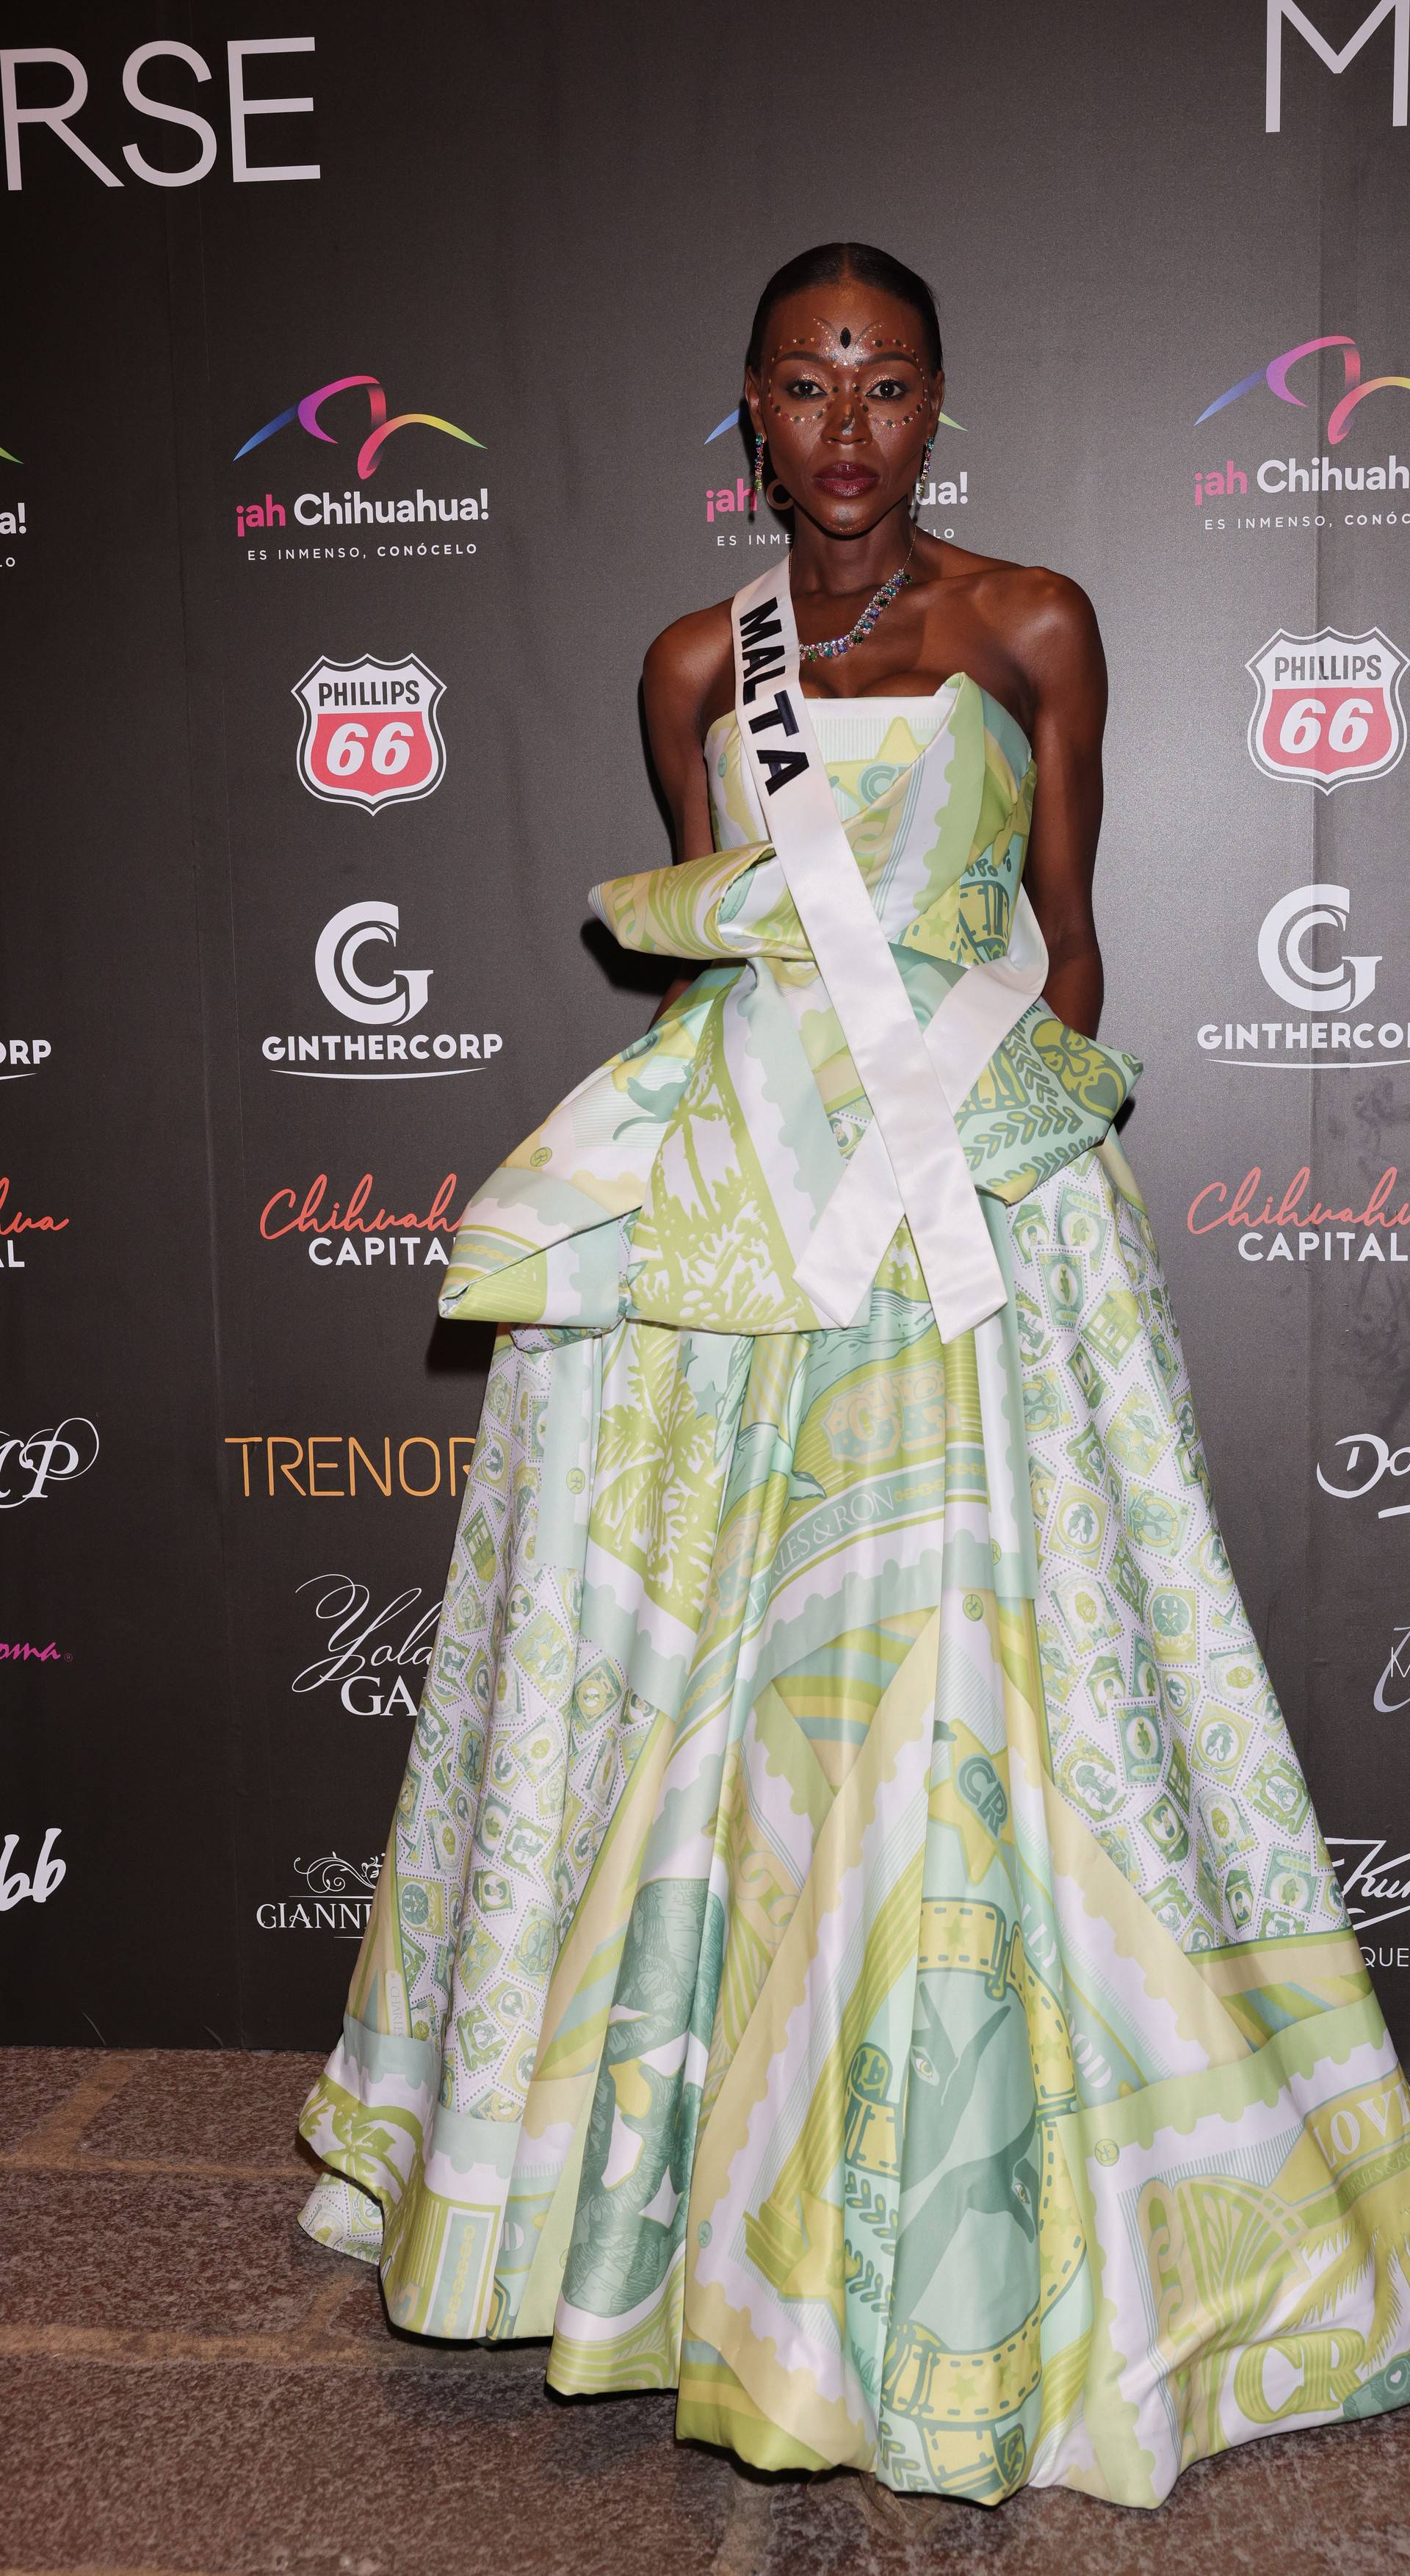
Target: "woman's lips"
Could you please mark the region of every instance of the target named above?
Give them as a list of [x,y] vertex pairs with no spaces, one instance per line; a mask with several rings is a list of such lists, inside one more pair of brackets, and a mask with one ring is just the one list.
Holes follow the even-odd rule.
[[839,497],[855,497],[875,487],[880,478],[871,470],[859,465],[849,466],[839,464],[822,470],[814,478],[818,486]]

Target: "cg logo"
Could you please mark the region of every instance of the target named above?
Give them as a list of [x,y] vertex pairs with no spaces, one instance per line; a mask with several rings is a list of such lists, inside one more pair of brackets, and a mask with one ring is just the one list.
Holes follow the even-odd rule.
[[1303,952],[1309,933],[1323,925],[1346,931],[1351,899],[1347,888],[1330,884],[1309,884],[1293,889],[1272,906],[1263,921],[1258,937],[1258,961],[1266,983],[1279,998],[1312,1013],[1356,1010],[1374,990],[1380,955],[1345,955],[1331,969],[1314,967]]
[[380,985],[366,980],[359,970],[358,958],[365,948],[381,942],[394,949],[399,929],[399,908],[394,904],[366,901],[347,906],[328,921],[319,937],[315,953],[315,970],[319,986],[326,999],[345,1017],[367,1025],[390,1027],[415,1018],[426,1006],[432,970],[400,969]]
[[26,1439],[0,1433],[0,1508],[11,1508],[48,1498],[48,1488],[86,1473],[96,1461],[100,1441],[94,1424],[85,1417],[69,1417],[50,1429],[38,1430]]

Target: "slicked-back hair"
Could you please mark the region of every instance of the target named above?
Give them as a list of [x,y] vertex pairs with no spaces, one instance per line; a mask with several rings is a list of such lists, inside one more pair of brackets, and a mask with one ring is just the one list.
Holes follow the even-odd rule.
[[944,362],[936,301],[930,286],[918,273],[883,250],[864,243],[832,242],[807,249],[783,264],[768,280],[756,306],[746,358],[746,366],[758,372],[769,317],[777,302],[800,290],[849,278],[876,288],[909,306],[918,318],[928,366],[938,374]]

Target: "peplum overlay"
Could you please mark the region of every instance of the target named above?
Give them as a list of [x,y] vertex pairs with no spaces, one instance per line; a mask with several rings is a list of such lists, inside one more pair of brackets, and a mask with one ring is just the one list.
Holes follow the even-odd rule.
[[[457,1236],[439,1304],[442,1315],[599,1329],[628,1317],[742,1333],[816,1329],[821,1320],[794,1278],[794,1262],[872,1115],[779,865],[767,841],[733,839],[748,796],[733,717],[714,730],[714,815],[722,846],[710,856],[596,886],[592,906],[623,947],[705,963],[705,972],[662,1020],[574,1091],[475,1195]],[[1003,959],[1010,945],[1031,813],[1034,768],[1019,728],[963,676],[922,706],[938,726],[923,749],[900,717],[880,747],[902,757],[848,763],[843,827],[922,1028],[975,961]],[[961,1143],[977,1188],[1012,1203],[1102,1141],[1140,1074],[1136,1060],[1067,1029],[1036,1001],[989,1060],[957,1114]],[[883,1273],[889,1285],[915,1273],[904,1220]]]

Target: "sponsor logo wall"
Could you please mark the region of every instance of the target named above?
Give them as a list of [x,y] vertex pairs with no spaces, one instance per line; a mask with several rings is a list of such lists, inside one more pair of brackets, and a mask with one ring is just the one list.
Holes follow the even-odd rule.
[[[389,418],[387,396],[375,376],[353,374],[335,378],[276,415],[236,450],[235,464],[293,425],[314,441],[352,451],[345,467],[355,479],[340,491],[306,489],[277,498],[272,490],[234,502],[235,532],[248,564],[375,563],[410,560],[467,561],[478,553],[478,541],[464,532],[489,520],[488,486],[452,494],[403,490],[393,474],[374,496],[363,488],[377,472],[389,439],[407,429],[432,430],[474,449],[484,442],[437,414],[407,410]],[[365,394],[367,408],[356,431],[338,432],[327,421],[349,417],[332,399],[359,391]],[[352,531],[334,543],[308,542],[307,531]]]
[[305,712],[299,750],[300,773],[310,792],[333,803],[352,803],[373,814],[391,804],[429,794],[438,785],[446,758],[435,711],[445,686],[412,655],[394,664],[369,657],[348,665],[321,659],[306,673],[293,692]]
[[[1402,810],[1410,604],[1410,349],[1397,258],[1410,210],[1410,0],[1198,0],[1167,14],[1074,0],[1057,39],[1047,0],[945,12],[898,0],[876,32],[896,58],[885,157],[816,154],[835,126],[835,65],[777,30],[785,90],[751,87],[757,15],[719,0],[705,56],[694,24],[658,12],[624,35],[606,5],[470,17],[437,0],[387,34],[366,0],[279,8],[256,27],[201,0],[169,39],[131,1],[79,1],[0,60],[11,247],[0,465],[9,845],[0,902],[0,1657],[6,1680],[0,1875],[5,2035],[39,2040],[323,2046],[335,2031],[429,1657],[492,1336],[436,1320],[436,1289],[469,1190],[594,1065],[644,1028],[668,968],[610,954],[587,915],[594,880],[667,855],[636,711],[646,643],[787,545],[788,513],[753,499],[736,392],[753,301],[769,268],[828,230],[884,241],[935,278],[946,336],[946,414],[918,503],[923,526],[962,545],[1072,572],[1096,602],[1114,679],[1099,909],[1109,978],[1104,1032],[1147,1066],[1125,1134],[1170,1272],[1227,1541],[1397,2038],[1410,2047],[1410,1616],[1396,1550],[1410,1498],[1410,1428],[1400,1404],[1410,1286],[1410,955]],[[1029,134],[1004,191],[991,184],[995,63]],[[752,178],[721,187],[723,135]]]
[[34,1431],[26,1436],[0,1433],[0,1508],[12,1509],[45,1500],[96,1464],[100,1445],[97,1429],[86,1417],[68,1416],[56,1425]]
[[400,1081],[479,1069],[499,1054],[504,1040],[497,1031],[418,1030],[408,1038],[400,1030],[427,1010],[434,968],[400,966],[394,962],[402,921],[398,904],[373,898],[346,905],[321,928],[313,955],[314,978],[326,1003],[357,1027],[356,1032],[286,1033],[266,1035],[260,1049],[265,1062],[280,1072],[319,1080]]

